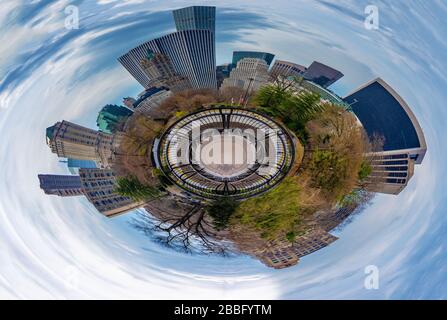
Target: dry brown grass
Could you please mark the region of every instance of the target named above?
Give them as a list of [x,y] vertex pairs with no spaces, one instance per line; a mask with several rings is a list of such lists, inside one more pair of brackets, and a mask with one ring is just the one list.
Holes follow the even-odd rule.
[[154,186],[158,183],[158,179],[153,173],[153,168],[151,160],[151,151],[154,138],[159,135],[163,127],[163,123],[154,120],[142,114],[134,114],[127,122],[123,137],[117,152],[116,159],[114,163],[114,169],[118,175],[122,176],[135,175],[141,183]]
[[[337,169],[344,172],[335,172],[340,179],[338,184],[334,187],[319,186],[323,192],[327,201],[332,202],[339,200],[345,195],[351,192],[358,182],[358,174],[361,164],[364,159],[364,155],[370,146],[365,139],[364,134],[361,128],[357,123],[355,116],[349,112],[344,110],[337,106],[331,104],[327,104],[324,112],[318,118],[307,123],[306,128],[309,133],[309,144],[311,152],[326,151],[330,152],[336,156],[344,164]],[[315,177],[317,168],[312,168],[312,157],[307,165],[307,169],[313,171],[308,175]],[[322,172],[329,171],[330,173],[331,168],[321,168]]]

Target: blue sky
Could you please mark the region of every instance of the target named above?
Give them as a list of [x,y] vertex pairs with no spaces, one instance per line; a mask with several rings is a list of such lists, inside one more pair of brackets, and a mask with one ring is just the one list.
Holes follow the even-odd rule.
[[[195,298],[350,299],[398,299],[447,298],[446,197],[445,138],[447,69],[445,65],[447,4],[443,1],[274,1],[225,1],[161,1],[128,0],[68,1],[23,1],[3,0],[0,15],[0,139],[0,298]],[[182,254],[159,247],[128,226],[131,214],[114,219],[105,219],[83,198],[61,198],[44,195],[38,186],[37,173],[67,173],[66,168],[46,146],[44,136],[45,128],[64,118],[94,128],[97,111],[106,103],[120,103],[122,96],[135,95],[142,89],[117,62],[115,58],[141,42],[174,30],[170,10],[192,4],[217,4],[217,58],[219,63],[230,62],[232,50],[252,49],[272,52],[280,59],[307,65],[316,59],[342,71],[346,76],[331,88],[342,96],[373,77],[380,76],[393,86],[409,104],[419,120],[426,136],[429,152],[407,188],[398,196],[378,195],[374,203],[337,235],[341,238],[329,247],[303,259],[298,266],[280,271],[270,270],[255,260],[245,257],[227,259]],[[380,28],[374,32],[363,27],[364,9],[367,4],[376,4],[380,11]],[[380,290],[365,290],[364,285],[364,267],[375,264],[380,270]],[[80,27],[77,31],[64,29],[64,9],[71,4],[77,5],[80,11]]]

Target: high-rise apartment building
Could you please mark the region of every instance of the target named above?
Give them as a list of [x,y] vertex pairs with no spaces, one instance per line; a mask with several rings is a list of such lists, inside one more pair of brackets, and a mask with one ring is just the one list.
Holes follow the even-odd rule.
[[239,87],[245,90],[250,93],[258,90],[262,86],[266,84],[269,80],[268,65],[263,59],[253,58],[243,58],[237,62],[237,67],[230,72],[230,76],[223,81],[222,88],[229,87]]
[[98,114],[97,121],[97,125],[100,131],[111,134],[115,132],[124,124],[125,120],[133,114],[133,112],[127,108],[121,106],[108,104],[102,108]]
[[173,15],[177,31],[190,30],[208,30],[214,33],[215,31],[215,25],[216,7],[210,6],[191,6],[184,8],[173,10]]
[[94,205],[97,210],[105,216],[110,217],[118,215],[142,206],[145,202],[137,202],[128,197],[123,196],[115,192],[116,179],[112,169],[85,168],[79,168],[79,175],[38,175],[41,189],[47,194],[63,196],[74,196],[85,195],[89,201]]
[[348,103],[363,126],[371,141],[381,140],[383,145],[380,151],[369,154],[373,171],[367,181],[369,191],[397,194],[404,189],[414,172],[414,165],[422,163],[427,148],[423,132],[416,118],[407,103],[382,79],[378,78],[365,84],[343,99]]
[[146,58],[149,50],[155,53],[159,53],[169,58],[176,74],[188,79],[192,88],[210,88],[215,89],[217,85],[216,77],[215,40],[214,32],[204,29],[196,30],[184,30],[176,32],[151,40],[140,45],[119,58],[119,61],[143,87],[148,88],[152,86],[151,79],[141,64],[142,60]]
[[40,189],[44,190],[45,194],[62,196],[75,196],[84,195],[83,191],[81,187],[81,181],[79,176],[67,175],[39,174],[38,178],[40,182]]
[[338,239],[338,238],[324,231],[323,229],[318,228],[306,234],[297,238],[292,245],[292,251],[300,258],[304,256],[308,255],[325,247],[329,245]]
[[112,155],[113,143],[113,135],[97,131],[63,120],[62,122],[58,122],[54,125],[46,129],[46,134],[47,144],[51,149],[51,151],[60,157],[69,158],[73,158],[83,160],[92,160],[104,167],[108,166]]
[[271,79],[275,79],[280,76],[287,78],[288,77],[303,77],[305,72],[306,72],[307,68],[301,65],[294,63],[286,61],[280,60],[275,60],[275,62],[272,67],[270,71]]
[[337,81],[344,76],[341,72],[333,68],[319,62],[314,61],[308,68],[304,74],[304,78],[317,84],[325,88],[329,87],[331,85]]
[[299,257],[292,251],[290,243],[282,242],[277,242],[270,244],[266,247],[260,252],[254,255],[263,263],[267,266],[277,269],[281,269],[290,267],[299,263]]
[[292,266],[298,263],[300,258],[319,250],[329,245],[338,239],[338,238],[328,233],[321,228],[317,228],[308,232],[304,235],[296,238],[293,242],[285,241],[287,240],[279,241],[272,241],[266,246],[254,253],[265,265],[276,269],[280,269]]
[[79,171],[79,175],[83,191],[88,200],[92,203],[99,212],[108,217],[116,216],[139,207],[144,203],[142,202],[136,202],[130,198],[118,194],[114,191],[116,187],[116,179],[112,170],[108,169],[91,169],[81,168]]

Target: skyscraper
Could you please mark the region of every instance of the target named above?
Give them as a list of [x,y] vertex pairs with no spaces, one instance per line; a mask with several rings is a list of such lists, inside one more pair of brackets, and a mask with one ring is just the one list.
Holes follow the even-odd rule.
[[365,84],[344,99],[349,105],[363,126],[370,140],[383,139],[383,145],[382,150],[369,154],[373,171],[367,182],[371,191],[396,194],[403,190],[414,173],[414,165],[422,163],[427,148],[423,132],[416,118],[407,103],[382,79],[378,78]]
[[177,9],[173,11],[173,15],[177,31],[190,30],[208,30],[215,33],[215,23],[216,7],[210,6],[191,6],[186,8]]
[[132,115],[133,111],[132,111],[127,108],[121,106],[108,104],[102,108],[98,114],[97,120],[96,122],[98,127],[100,131],[111,134],[115,132],[119,127],[119,126],[124,124],[124,122],[128,117]]
[[65,175],[59,175],[39,174],[38,176],[40,183],[40,187],[45,193],[50,195],[67,196],[76,196],[83,195],[83,191],[81,187],[81,181],[79,176]]
[[260,59],[264,60],[267,64],[269,67],[275,56],[274,54],[269,53],[265,52],[249,51],[234,51],[233,53],[232,62],[230,70],[236,67],[238,62],[243,59],[246,58],[253,58]]
[[230,72],[230,76],[223,81],[222,88],[229,87],[239,87],[250,92],[258,90],[261,86],[267,83],[269,79],[268,66],[265,60],[257,58],[243,58],[237,62],[237,67]]
[[217,84],[219,88],[226,77],[227,78],[229,77],[230,69],[230,64],[225,64],[216,67],[216,70]]
[[307,68],[301,65],[294,63],[286,61],[279,60],[275,60],[275,62],[272,67],[270,71],[270,74],[273,79],[277,78],[279,76],[285,77],[296,76],[302,77],[306,71],[308,69]]
[[136,202],[129,198],[116,193],[114,190],[116,186],[116,179],[112,170],[108,169],[91,169],[81,168],[79,171],[79,175],[83,191],[88,200],[92,203],[99,212],[108,217],[116,216],[139,207],[144,203],[142,202]]
[[190,82],[192,88],[217,88],[216,75],[215,49],[214,45],[215,37],[213,31],[202,29],[198,30],[184,30],[176,32],[151,40],[140,45],[119,58],[120,63],[125,67],[140,84],[146,88],[151,87],[151,82],[152,78],[146,73],[146,69],[141,65],[142,60],[146,58],[149,50],[155,53],[159,53],[169,58],[176,74],[187,78]]
[[148,84],[149,87],[168,87],[172,92],[177,92],[192,88],[189,81],[186,77],[178,75],[175,71],[171,61],[166,55],[159,53],[155,53],[149,49],[146,57],[142,59],[141,64],[142,67],[147,76],[151,79]]
[[64,120],[62,122],[58,122],[54,125],[46,129],[47,144],[51,149],[51,151],[60,157],[69,158],[74,158],[82,160],[91,160],[100,164],[104,167],[108,166],[112,155],[113,141],[113,135],[93,130]]
[[176,75],[174,68],[170,60],[166,55],[159,53],[154,52],[148,48],[146,57],[142,58],[141,64],[146,74],[152,79],[167,78],[172,77]]
[[317,84],[323,87],[328,87],[334,83],[338,80],[343,77],[343,73],[339,71],[321,63],[316,61],[314,61],[308,68],[304,74],[304,78]]

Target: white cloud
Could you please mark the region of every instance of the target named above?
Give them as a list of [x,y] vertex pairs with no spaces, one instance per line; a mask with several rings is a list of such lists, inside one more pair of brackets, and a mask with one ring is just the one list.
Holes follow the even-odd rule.
[[[139,87],[115,61],[110,61],[110,67],[96,71],[97,55],[109,47],[90,48],[98,37],[110,36],[107,46],[128,46],[113,35],[129,22],[95,31],[84,30],[56,52],[51,52],[29,76],[20,75],[18,86],[0,92],[0,104],[6,108],[0,111],[0,151],[2,162],[0,173],[0,296],[6,298],[189,298],[202,299],[225,298],[366,298],[443,296],[435,284],[445,281],[445,275],[430,272],[432,263],[446,260],[446,247],[436,242],[431,249],[429,243],[443,238],[442,225],[446,206],[444,194],[446,169],[442,161],[446,156],[444,145],[446,112],[443,108],[446,69],[440,69],[437,58],[445,52],[433,52],[429,70],[420,67],[419,60],[431,48],[425,43],[408,43],[425,35],[405,35],[400,24],[387,23],[383,33],[371,34],[356,28],[359,22],[314,1],[308,1],[297,10],[291,2],[275,6],[274,13],[267,18],[272,28],[246,31],[242,41],[233,41],[234,50],[245,45],[244,40],[259,44],[255,49],[275,52],[278,58],[304,63],[323,58],[346,73],[345,85],[355,87],[376,72],[389,81],[411,105],[424,129],[430,149],[423,165],[416,168],[416,173],[406,190],[399,197],[382,196],[340,234],[340,239],[329,247],[303,259],[297,267],[279,271],[267,269],[258,262],[246,257],[232,259],[185,255],[159,247],[129,227],[126,216],[110,220],[99,215],[84,198],[61,198],[44,195],[38,187],[37,173],[67,173],[45,144],[44,129],[56,121],[66,119],[93,127],[98,109],[104,104],[115,102],[130,91],[137,92]],[[9,44],[0,48],[0,74],[4,75],[14,65],[16,53],[23,53],[35,48],[42,42],[51,44],[66,31],[58,31],[63,17],[59,12],[65,2],[61,2],[40,12],[33,21],[37,24],[12,27],[0,36],[0,42]],[[363,288],[364,266],[375,263],[381,270],[381,289],[374,293]],[[125,17],[114,6],[118,2],[102,0],[100,8],[89,8],[97,21],[105,21],[104,12],[116,22]],[[388,13],[407,23],[411,15],[422,14],[414,23],[422,24],[428,13],[418,7],[410,16]],[[443,31],[434,24],[429,26],[445,50]],[[270,1],[259,1],[253,10],[264,14],[271,5]],[[126,11],[141,10],[140,1],[127,1]],[[10,1],[0,15],[0,28],[7,15],[3,12],[15,7],[16,3]],[[421,284],[411,270],[416,264],[426,283]],[[345,1],[345,8],[355,12],[362,5]],[[251,2],[237,4],[227,1],[218,5],[253,7]],[[78,78],[79,69],[93,71],[87,78]],[[163,1],[144,9],[168,6]],[[403,48],[416,49],[407,53]],[[425,257],[417,261],[416,255]]]

